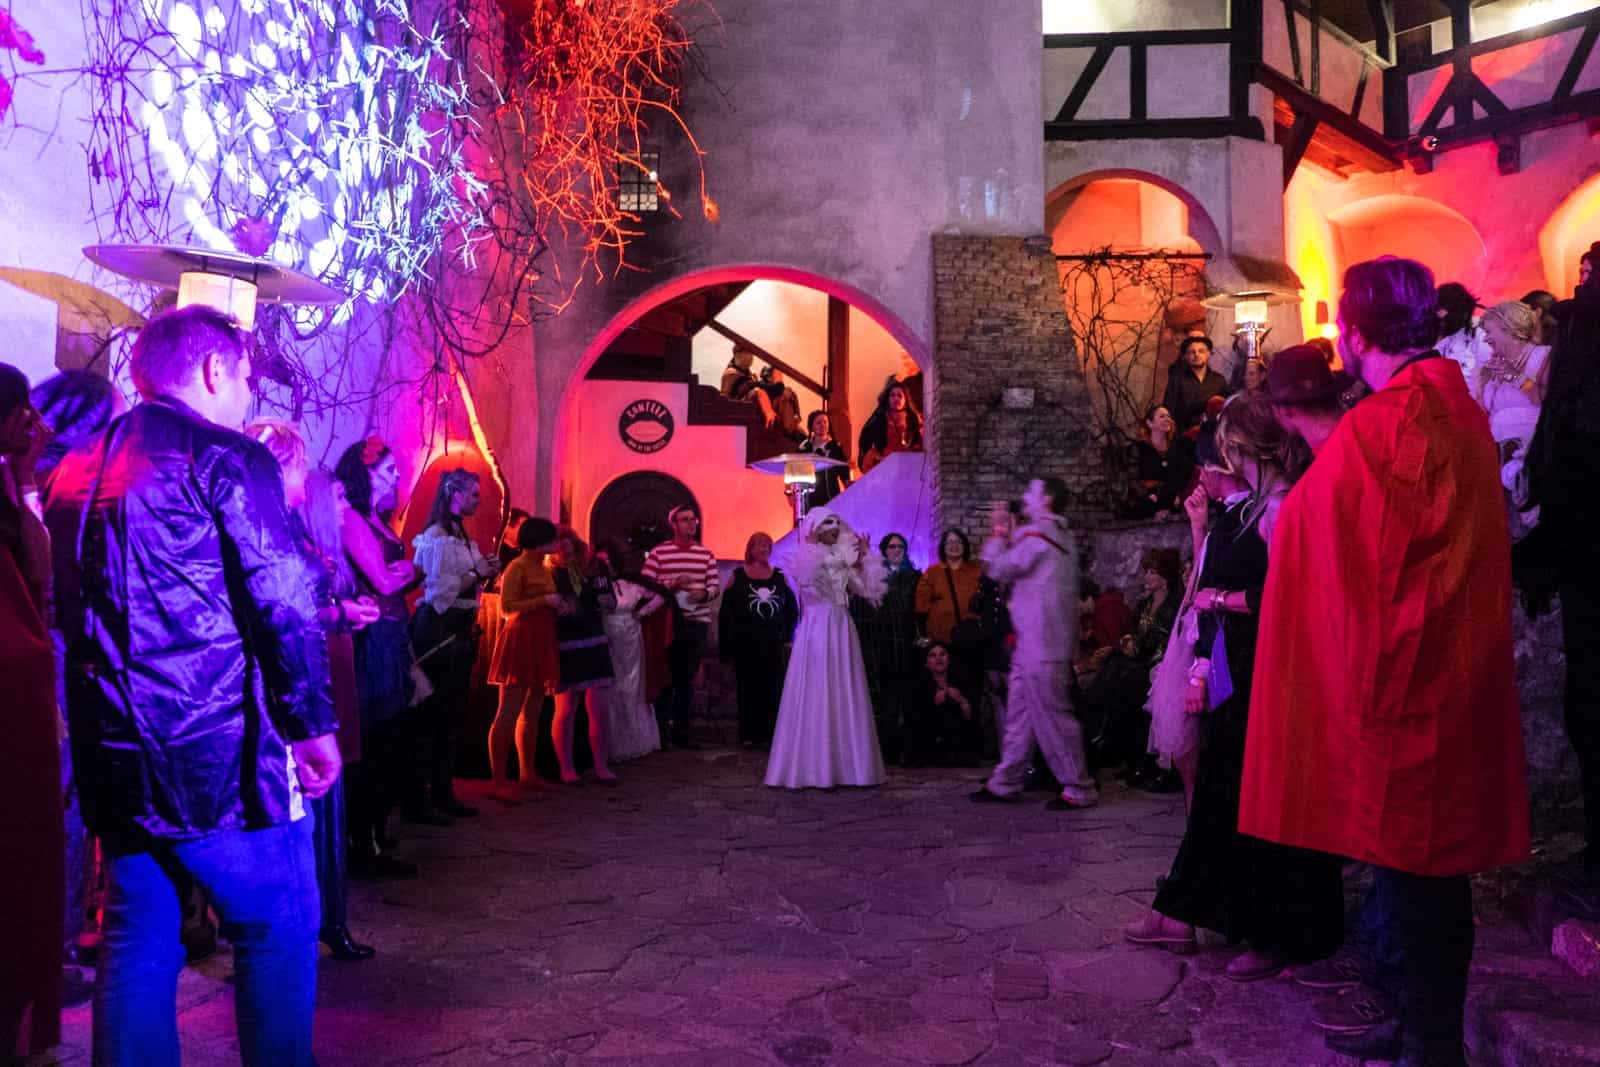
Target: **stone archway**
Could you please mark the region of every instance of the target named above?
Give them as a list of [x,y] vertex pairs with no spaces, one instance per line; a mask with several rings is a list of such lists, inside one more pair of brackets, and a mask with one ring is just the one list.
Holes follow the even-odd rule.
[[639,471],[621,476],[607,485],[596,498],[588,516],[588,529],[594,544],[600,544],[611,539],[623,540],[642,551],[668,536],[667,515],[672,508],[687,505],[699,510],[700,505],[689,488],[673,476],[653,471]]

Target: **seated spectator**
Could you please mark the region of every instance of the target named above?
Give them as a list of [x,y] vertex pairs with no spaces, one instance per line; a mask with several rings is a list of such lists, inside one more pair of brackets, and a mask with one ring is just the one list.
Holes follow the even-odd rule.
[[967,766],[976,764],[981,734],[977,714],[978,702],[970,682],[964,683],[952,675],[950,649],[936,640],[925,649],[923,666],[914,681],[906,711],[906,766],[943,765],[956,764]]
[[799,399],[793,388],[787,385],[782,372],[775,367],[765,366],[761,371],[757,389],[766,396],[774,417],[769,423],[797,442],[801,441],[805,435],[801,428],[801,416]]
[[770,393],[761,387],[761,382],[752,369],[755,353],[754,349],[742,343],[735,343],[731,360],[723,373],[720,385],[721,394],[731,399],[750,401],[761,411],[765,425],[769,428],[773,426],[777,416]]
[[896,383],[888,385],[880,397],[876,408],[863,427],[858,443],[858,460],[863,474],[869,471],[887,455],[902,451],[921,451],[923,447],[921,418],[909,402],[909,394],[903,385]]
[[1134,473],[1128,517],[1142,518],[1180,513],[1193,468],[1186,449],[1175,437],[1175,423],[1167,408],[1157,405],[1147,410],[1144,425],[1144,436],[1133,444]]
[[1208,402],[1214,398],[1227,396],[1230,390],[1225,377],[1208,366],[1214,347],[1208,336],[1187,336],[1180,342],[1179,359],[1170,369],[1162,405],[1171,414],[1180,435],[1192,437],[1206,414]]
[[1136,605],[1134,632],[1122,636],[1106,658],[1092,684],[1086,688],[1080,715],[1096,746],[1102,767],[1125,767],[1124,778],[1132,784],[1153,783],[1160,779],[1161,791],[1176,791],[1183,787],[1174,772],[1162,772],[1147,751],[1151,717],[1145,709],[1152,669],[1166,649],[1182,596],[1182,563],[1177,551],[1170,549],[1150,549],[1140,562],[1145,594]]
[[1267,363],[1259,357],[1251,357],[1244,364],[1242,379],[1244,391],[1253,392],[1260,389],[1264,386],[1267,372]]

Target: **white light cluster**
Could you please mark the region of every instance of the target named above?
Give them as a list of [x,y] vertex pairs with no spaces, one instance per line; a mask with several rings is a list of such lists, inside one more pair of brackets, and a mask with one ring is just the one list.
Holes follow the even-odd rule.
[[146,100],[140,112],[150,156],[173,184],[170,202],[198,242],[219,249],[235,249],[234,227],[245,220],[263,220],[272,235],[267,257],[324,278],[357,298],[391,301],[413,284],[450,235],[469,243],[479,225],[480,182],[466,167],[452,129],[470,107],[461,64],[449,56],[438,27],[418,28],[408,0],[140,0],[144,15],[166,32],[152,51],[157,61],[145,75]]

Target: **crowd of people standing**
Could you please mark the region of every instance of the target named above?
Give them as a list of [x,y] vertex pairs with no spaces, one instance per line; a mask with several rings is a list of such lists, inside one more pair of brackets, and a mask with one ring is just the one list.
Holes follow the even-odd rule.
[[[226,315],[193,307],[152,318],[130,354],[140,404],[119,415],[86,384],[59,424],[71,447],[50,454],[37,407],[21,374],[0,366],[0,548],[9,679],[28,706],[66,707],[73,781],[104,879],[95,1034],[97,1063],[176,1063],[175,984],[185,903],[198,896],[234,947],[241,1053],[249,1063],[309,1063],[318,941],[343,961],[374,955],[349,929],[345,877],[415,877],[390,820],[446,827],[479,814],[455,792],[455,765],[475,662],[483,652],[500,701],[487,739],[493,801],[510,806],[583,780],[576,734],[584,719],[591,780],[615,784],[612,762],[664,747],[692,747],[696,684],[713,622],[736,677],[740,742],[769,750],[766,784],[789,788],[882,783],[886,754],[907,764],[997,762],[973,802],[1015,804],[1032,779],[1049,782],[1051,810],[1076,811],[1101,802],[1098,771],[1119,766],[1136,785],[1185,794],[1186,832],[1149,912],[1123,931],[1134,944],[1192,953],[1204,928],[1242,947],[1225,968],[1239,982],[1289,973],[1305,987],[1342,993],[1316,1016],[1338,1050],[1410,1064],[1461,1065],[1466,977],[1474,940],[1470,875],[1526,858],[1529,812],[1511,639],[1514,558],[1525,601],[1561,597],[1568,654],[1567,721],[1583,775],[1594,884],[1597,762],[1591,573],[1578,566],[1597,441],[1598,244],[1572,302],[1511,301],[1457,326],[1460,295],[1412,261],[1387,258],[1353,266],[1344,278],[1338,365],[1310,343],[1277,352],[1236,396],[1207,365],[1210,343],[1186,338],[1165,405],[1150,410],[1141,499],[1189,518],[1193,555],[1148,551],[1134,608],[1088,588],[1062,482],[1037,477],[1019,501],[994,503],[981,547],[953,528],[920,573],[897,532],[872,544],[826,505],[806,515],[792,576],[772,565],[773,538],[753,534],[726,590],[692,506],[668,514],[671,537],[639,558],[631,544],[592,546],[547,518],[518,515],[491,556],[467,533],[482,487],[467,470],[447,471],[410,547],[390,525],[400,497],[396,457],[376,436],[349,446],[331,472],[312,468],[299,430],[281,421],[245,422],[252,405],[250,343]],[[68,881],[29,878],[5,920],[16,951],[0,1039],[23,1051],[54,1043]],[[5,848],[47,872],[70,855],[52,717],[24,717],[7,753],[7,780],[37,794],[43,819],[6,835]],[[904,384],[886,385],[880,455],[921,443]],[[1354,862],[1372,872],[1358,929],[1344,930],[1343,881]],[[503,625],[480,653],[484,593],[495,592]],[[546,739],[557,769],[547,780],[536,766]]]

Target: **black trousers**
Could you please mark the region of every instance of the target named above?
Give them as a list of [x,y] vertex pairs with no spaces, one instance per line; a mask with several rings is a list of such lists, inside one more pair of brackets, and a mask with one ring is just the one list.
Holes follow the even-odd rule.
[[690,741],[689,727],[693,706],[695,680],[703,655],[708,627],[706,623],[683,618],[676,628],[673,641],[668,647],[670,683],[657,700],[656,713],[662,736],[680,745]]
[[1564,694],[1565,729],[1578,758],[1584,802],[1590,880],[1600,879],[1600,571],[1591,566],[1567,567],[1560,576],[1559,593],[1561,603],[1566,670]]
[[346,793],[345,825],[350,846],[356,855],[367,857],[373,855],[379,840],[385,836],[387,819],[400,800],[411,766],[412,708],[381,722],[362,726],[362,759],[347,768],[342,780]]
[[1401,1037],[1404,1060],[1431,1067],[1464,1067],[1464,1015],[1469,969],[1475,938],[1470,882],[1467,876],[1427,877],[1376,867],[1373,878],[1384,883],[1397,919],[1403,948],[1403,985],[1401,1015]]
[[342,776],[322,797],[309,801],[308,806],[314,822],[313,834],[317,882],[321,907],[321,928],[328,931],[347,925],[346,890],[347,854],[344,780]]
[[470,691],[471,674],[476,655],[476,611],[469,609],[452,609],[441,614],[424,604],[413,617],[413,646],[418,657],[428,656],[420,662],[435,692],[416,709],[414,765],[405,800],[409,808],[425,805],[430,798],[437,805],[454,800],[453,782],[456,740],[465,714]]

